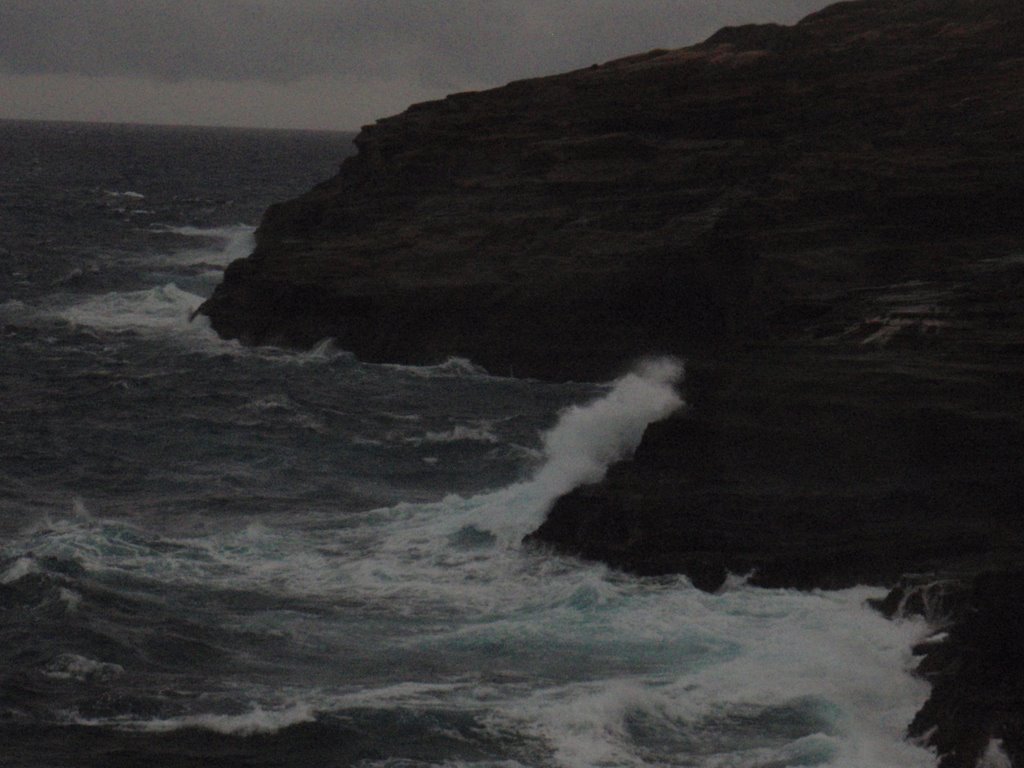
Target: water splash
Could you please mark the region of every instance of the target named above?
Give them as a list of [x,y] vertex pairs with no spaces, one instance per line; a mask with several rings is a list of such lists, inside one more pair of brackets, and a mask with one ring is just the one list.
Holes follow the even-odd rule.
[[206,228],[189,226],[160,228],[171,233],[187,237],[207,240],[213,243],[211,247],[188,249],[177,254],[171,259],[170,263],[187,264],[203,264],[223,267],[235,260],[249,255],[255,247],[255,228],[245,223],[231,226],[211,227]]
[[615,381],[606,395],[588,404],[573,406],[561,413],[558,423],[543,436],[544,463],[530,479],[490,494],[474,497],[464,504],[465,514],[460,522],[488,530],[506,544],[515,544],[539,525],[555,500],[578,486],[600,481],[612,464],[632,454],[650,423],[666,418],[684,404],[675,387],[683,375],[683,364],[673,357],[643,362],[633,371]]
[[992,738],[989,742],[985,751],[978,763],[976,768],[1012,768],[1012,762],[1004,750],[1002,740]]

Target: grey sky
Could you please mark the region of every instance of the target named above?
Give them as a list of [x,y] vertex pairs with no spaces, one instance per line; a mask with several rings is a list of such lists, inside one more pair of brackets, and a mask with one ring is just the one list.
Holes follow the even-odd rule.
[[659,47],[678,47],[698,41],[724,25],[758,21],[791,22],[827,4],[822,0],[412,0],[0,0],[0,117],[249,125],[349,129],[404,109],[409,103],[457,91],[495,86],[514,79],[563,71]]

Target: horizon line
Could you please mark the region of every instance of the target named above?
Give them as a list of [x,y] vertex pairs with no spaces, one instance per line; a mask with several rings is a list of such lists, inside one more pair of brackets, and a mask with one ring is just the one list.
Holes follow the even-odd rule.
[[67,118],[9,117],[0,115],[0,123],[30,123],[66,125],[82,125],[135,128],[162,128],[235,130],[281,132],[327,133],[357,135],[362,129],[263,126],[237,124],[189,123],[173,123],[126,120],[98,120]]

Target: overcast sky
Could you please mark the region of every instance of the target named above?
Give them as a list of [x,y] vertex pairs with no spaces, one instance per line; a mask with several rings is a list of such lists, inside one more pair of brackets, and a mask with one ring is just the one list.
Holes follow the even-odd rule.
[[375,0],[0,0],[0,118],[15,118],[340,129],[348,130],[402,110],[410,104],[456,91],[492,87],[516,79],[574,69],[659,47],[679,47],[702,40],[723,25],[767,21],[790,23],[827,4],[826,0]]

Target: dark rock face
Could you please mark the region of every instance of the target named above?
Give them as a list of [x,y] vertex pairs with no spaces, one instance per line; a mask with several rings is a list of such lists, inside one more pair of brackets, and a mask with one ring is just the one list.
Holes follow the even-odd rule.
[[259,229],[255,254],[231,265],[204,311],[220,334],[253,343],[310,345],[329,335],[365,360],[425,363],[460,354],[502,375],[607,379],[644,354],[673,353],[687,358],[686,411],[649,429],[633,460],[614,466],[605,482],[563,496],[531,541],[647,574],[682,572],[704,589],[717,589],[728,571],[751,574],[754,584],[807,588],[896,583],[903,573],[947,573],[964,594],[948,641],[927,654],[921,670],[935,681],[935,695],[912,726],[944,754],[944,766],[972,766],[989,738],[1000,738],[1016,764],[1021,764],[1020,621],[1000,630],[999,616],[1020,616],[1024,525],[1024,5],[1017,0],[862,0],[837,4],[789,28],[770,25],[726,29],[694,48],[649,53],[597,67],[424,104],[364,129],[338,175],[298,199],[270,207]]
[[[950,286],[945,273],[982,259],[1006,257],[1018,247],[1024,224],[1018,201],[1024,194],[1024,150],[1021,140],[1024,11],[1015,0],[873,0],[836,5],[791,28],[773,26],[726,29],[695,48],[646,54],[597,67],[419,105],[365,129],[339,174],[305,195],[267,210],[253,256],[234,265],[203,310],[221,334],[255,343],[311,344],[328,335],[366,360],[435,361],[452,353],[469,357],[496,372],[552,377],[607,378],[635,355],[670,351],[691,356],[713,354],[760,339],[803,338],[809,333],[850,332],[849,343],[943,329],[967,320],[943,318],[926,308]],[[924,281],[904,303],[877,286]]]
[[889,615],[918,613],[925,616],[946,630],[914,650],[922,658],[917,671],[933,684],[932,695],[909,727],[909,735],[935,748],[940,756],[940,768],[974,768],[993,740],[998,743],[1013,765],[1024,765],[1024,645],[1021,640],[1024,629],[1024,571],[980,573],[970,584],[948,579],[901,586],[893,590],[881,608]]

